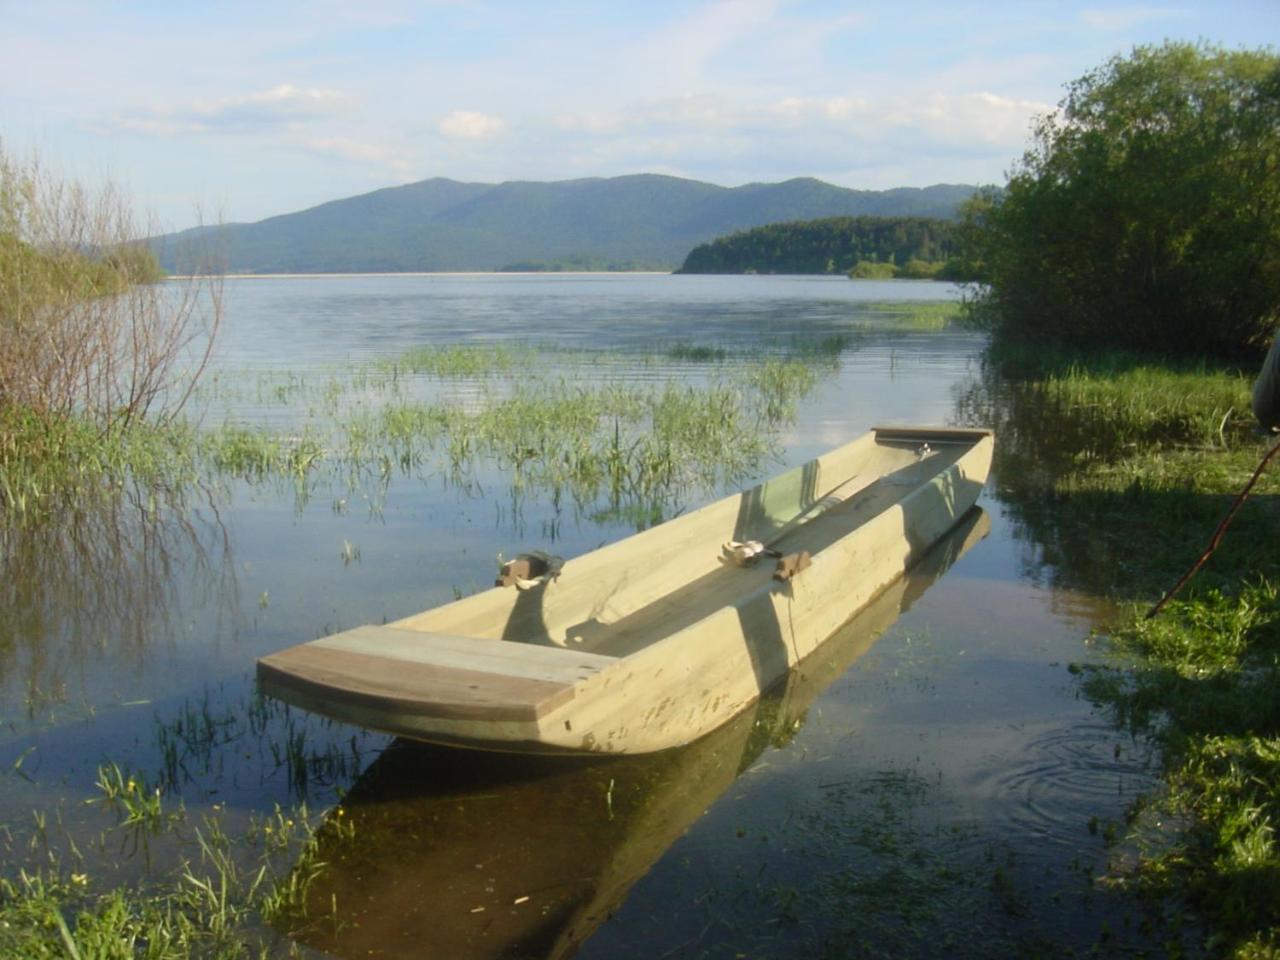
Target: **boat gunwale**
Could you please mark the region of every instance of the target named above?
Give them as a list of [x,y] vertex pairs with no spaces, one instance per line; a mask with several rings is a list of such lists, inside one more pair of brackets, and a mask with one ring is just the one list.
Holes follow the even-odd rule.
[[[280,688],[315,704],[306,709],[401,735],[457,746],[501,752],[568,754],[612,752],[564,746],[541,738],[543,722],[569,704],[602,693],[618,670],[661,657],[687,640],[689,632],[704,628],[708,620],[742,608],[777,590],[789,591],[792,586],[769,577],[669,634],[655,636],[651,642],[625,653],[596,655],[609,657],[617,662],[599,673],[570,683],[539,703],[441,704],[428,700],[343,691],[343,696],[326,704],[325,694],[339,689],[297,676],[259,659],[259,683]],[[823,455],[831,457],[859,443],[923,442],[976,448],[995,437],[992,430],[977,428],[934,428],[879,426]],[[894,510],[906,511],[910,503],[951,474],[962,474],[961,464],[972,452],[967,449],[945,466],[912,486],[903,496],[876,510],[871,516],[823,546],[813,557],[820,567],[823,555],[836,553],[845,542],[860,535],[863,527]],[[478,729],[475,736],[457,732],[414,729],[414,723],[396,723],[396,717],[494,724],[493,731]],[[692,521],[697,515],[739,500],[770,483],[823,459],[818,457],[740,492],[721,498],[668,522]],[[658,534],[667,524],[661,524],[566,561],[566,570],[638,537]],[[562,651],[568,655],[584,652],[561,644],[476,636],[469,639]],[[410,626],[411,620],[451,605],[445,604],[383,626],[430,635],[438,630]],[[859,608],[891,586],[919,559],[912,550],[903,567],[878,586]],[[516,737],[504,736],[499,726],[515,723],[520,729]],[[952,526],[974,505],[972,501],[952,517]],[[761,692],[787,674],[785,670],[762,687]],[[371,714],[382,714],[386,722],[380,724]],[[494,595],[493,589],[472,596]],[[494,678],[509,676],[495,671]],[[820,639],[809,652],[821,647]]]

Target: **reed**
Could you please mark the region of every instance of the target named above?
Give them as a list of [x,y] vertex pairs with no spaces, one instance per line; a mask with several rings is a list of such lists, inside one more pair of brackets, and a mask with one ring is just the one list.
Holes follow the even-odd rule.
[[[799,339],[775,352],[733,355],[724,347],[671,348],[692,361],[716,364],[708,384],[680,386],[598,378],[601,357],[632,364],[662,355],[552,351],[558,374],[512,375],[515,370],[537,369],[531,358],[549,353],[550,347],[475,345],[422,348],[389,367],[367,365],[314,377],[261,372],[243,381],[216,373],[202,397],[212,403],[246,400],[298,410],[300,425],[287,434],[234,420],[204,431],[179,418],[101,429],[88,417],[41,417],[24,408],[0,406],[0,512],[12,519],[44,516],[120,482],[171,491],[228,477],[255,483],[287,481],[305,501],[315,478],[325,472],[355,485],[385,489],[394,471],[411,472],[442,468],[461,477],[484,461],[513,472],[518,489],[578,487],[587,497],[606,474],[613,490],[655,491],[665,476],[669,487],[710,475],[711,456],[667,433],[678,430],[677,406],[695,420],[709,411],[726,414],[720,430],[708,421],[700,430],[717,457],[727,450],[762,449],[749,435],[752,430],[770,435],[795,416],[796,404],[823,374],[835,369],[852,340],[845,334]],[[405,374],[417,372],[436,378],[461,377],[482,381],[478,390],[432,400],[409,399]],[[580,361],[591,366],[591,377],[562,372]],[[687,468],[660,461],[669,456],[693,457]],[[737,466],[722,473],[721,479],[743,475]],[[731,411],[725,401],[731,393],[738,397]],[[618,448],[612,446],[615,426],[620,431]]]
[[942,330],[962,321],[964,307],[961,301],[913,302],[886,301],[866,303],[862,308],[872,316],[874,324],[888,324],[896,329],[926,331]]
[[518,369],[527,368],[537,353],[537,348],[528,345],[497,343],[479,343],[475,344],[435,344],[416,347],[381,365],[382,369],[399,373],[423,374],[434,377],[466,377],[471,378],[509,373]]

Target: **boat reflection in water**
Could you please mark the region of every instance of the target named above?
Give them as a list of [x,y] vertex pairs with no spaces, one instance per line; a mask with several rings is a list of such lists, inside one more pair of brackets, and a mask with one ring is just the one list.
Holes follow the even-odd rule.
[[961,554],[990,531],[990,517],[976,508],[906,576],[892,585],[753,706],[711,734],[687,746],[659,753],[598,760],[505,756],[397,741],[364,774],[343,803],[340,830],[331,818],[318,832],[316,858],[325,865],[309,889],[307,915],[291,934],[298,941],[343,958],[568,958],[622,903],[631,887],[769,746],[785,746],[803,724],[809,707]]

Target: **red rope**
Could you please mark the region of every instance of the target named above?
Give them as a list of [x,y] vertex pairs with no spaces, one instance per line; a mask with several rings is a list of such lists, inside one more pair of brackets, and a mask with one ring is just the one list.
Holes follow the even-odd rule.
[[1208,560],[1217,549],[1234,516],[1249,495],[1253,487],[1270,461],[1280,449],[1280,440],[1265,455],[1248,482],[1235,499],[1214,533],[1208,546],[1193,565],[1147,613],[1145,619],[1150,620],[1159,614],[1164,607],[1182,588]]

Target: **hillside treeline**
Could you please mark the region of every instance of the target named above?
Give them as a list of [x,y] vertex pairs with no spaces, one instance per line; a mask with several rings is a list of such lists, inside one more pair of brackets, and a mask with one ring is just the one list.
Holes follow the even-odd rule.
[[678,273],[728,274],[743,273],[814,274],[851,273],[861,264],[893,265],[903,270],[910,264],[940,265],[956,257],[955,223],[935,218],[858,216],[778,223],[738,232],[701,245],[691,251]]

